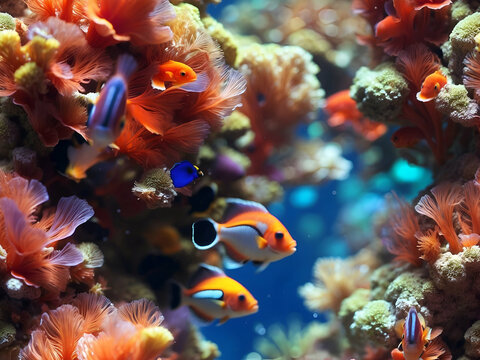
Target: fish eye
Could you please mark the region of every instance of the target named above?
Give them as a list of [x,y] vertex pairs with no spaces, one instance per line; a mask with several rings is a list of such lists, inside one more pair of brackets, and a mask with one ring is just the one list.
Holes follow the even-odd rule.
[[276,232],[275,235],[275,239],[278,240],[282,240],[284,236],[285,235],[281,232]]
[[180,74],[182,77],[186,76],[186,72],[182,71],[181,70]]
[[438,89],[438,85],[436,84],[435,83],[434,89],[437,90]]
[[239,296],[238,294],[238,300],[242,302],[246,300],[246,296],[244,294],[240,294]]

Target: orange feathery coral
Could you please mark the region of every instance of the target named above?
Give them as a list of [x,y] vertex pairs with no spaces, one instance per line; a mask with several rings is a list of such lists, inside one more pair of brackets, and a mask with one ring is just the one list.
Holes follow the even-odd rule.
[[61,139],[69,138],[75,130],[82,135],[87,117],[85,108],[78,103],[71,95],[75,90],[83,90],[82,85],[92,80],[100,80],[106,77],[109,72],[105,55],[95,51],[89,47],[82,32],[76,25],[70,24],[56,18],[50,18],[45,22],[31,25],[28,35],[29,41],[21,47],[20,36],[14,31],[0,31],[0,96],[11,96],[14,102],[24,108],[34,129],[46,146],[53,146]]
[[418,249],[422,254],[421,258],[431,264],[435,262],[438,258],[440,254],[440,242],[437,228],[427,230],[427,232],[423,234],[417,233],[416,238],[417,236],[418,242]]
[[402,117],[406,119],[413,125],[420,129],[421,133],[425,135],[425,139],[438,163],[442,163],[446,160],[447,152],[453,138],[450,134],[454,133],[453,123],[448,120],[446,129],[442,125],[442,116],[435,107],[435,102],[421,102],[417,100],[416,95],[421,89],[422,84],[427,76],[440,69],[440,61],[425,45],[418,44],[409,47],[408,49],[400,52],[396,62],[398,68],[408,82],[410,91],[402,109]]
[[2,231],[0,233],[0,245],[5,251],[6,257],[1,260],[5,262],[5,268],[13,277],[23,280],[28,286],[41,287],[53,293],[64,290],[70,278],[69,268],[79,264],[83,261],[82,253],[76,249],[74,245],[68,243],[60,250],[54,250],[56,242],[72,235],[76,228],[93,216],[93,210],[86,202],[75,197],[61,198],[55,212],[44,216],[38,222],[35,214],[41,204],[48,200],[48,195],[44,186],[36,180],[29,181],[19,177],[10,177],[2,172],[0,186],[0,222]]
[[[127,107],[128,118],[125,128],[115,143],[122,152],[148,168],[173,165],[183,153],[195,153],[212,130],[218,130],[224,117],[228,116],[241,102],[240,96],[245,90],[245,80],[241,74],[222,63],[222,53],[213,39],[202,30],[193,26],[194,21],[184,14],[179,14],[179,18],[171,23],[175,46],[169,44],[148,48],[146,56],[149,64],[135,74],[129,84],[129,97]],[[202,74],[209,79],[205,90],[198,92],[192,92],[176,87],[170,87],[163,91],[152,88],[151,79],[157,66],[171,60],[177,61],[188,65],[198,74]]]
[[349,90],[344,90],[327,97],[324,109],[330,115],[326,122],[332,127],[342,126],[346,123],[350,124],[356,132],[360,134],[370,141],[374,141],[381,136],[388,130],[385,124],[373,122],[367,118],[357,109],[356,102],[350,96]]
[[457,218],[459,222],[462,229],[462,234],[469,235],[473,233],[480,234],[480,185],[478,181],[479,180],[480,172],[477,170],[475,177],[475,180],[467,182],[463,185],[463,189],[464,195],[463,200],[459,208],[459,215]]
[[79,23],[86,18],[85,9],[85,0],[25,0],[26,4],[35,15],[36,20],[44,21],[51,17],[56,17],[67,22]]
[[417,246],[417,241],[416,234],[421,230],[415,213],[412,207],[408,203],[401,199],[396,194],[392,194],[397,204],[398,209],[391,209],[392,218],[390,222],[393,232],[390,236],[385,237],[382,239],[384,244],[389,252],[396,255],[395,260],[408,262],[416,266],[420,266],[421,262],[420,258],[422,254]]
[[92,46],[99,47],[104,47],[121,42],[128,41],[136,46],[140,46],[152,44],[160,44],[169,41],[172,37],[172,33],[169,27],[164,25],[175,17],[175,12],[172,6],[168,0],[88,0],[86,12],[90,22],[87,34],[87,40]]
[[374,33],[374,36],[360,36],[359,40],[364,43],[382,47],[387,54],[392,55],[398,55],[399,52],[407,48],[410,44],[429,42],[438,45],[446,40],[448,33],[448,6],[452,0],[417,0],[413,1],[395,0],[392,3],[379,0],[355,0],[352,5],[354,11],[359,14],[368,21]]
[[463,247],[456,233],[453,221],[454,209],[462,200],[462,189],[458,184],[443,183],[431,189],[431,191],[433,198],[429,195],[422,196],[415,208],[417,212],[430,218],[435,221],[439,228],[442,235],[449,244],[449,249],[452,254],[455,254],[461,251]]
[[163,320],[158,308],[150,301],[143,299],[122,306],[117,310],[106,297],[90,294],[81,294],[74,300],[73,305],[63,305],[55,310],[43,314],[39,328],[33,332],[30,342],[20,353],[20,360],[54,360],[58,359],[67,360],[107,360],[111,359],[122,360],[152,360],[157,359],[173,340],[171,333],[160,325]]

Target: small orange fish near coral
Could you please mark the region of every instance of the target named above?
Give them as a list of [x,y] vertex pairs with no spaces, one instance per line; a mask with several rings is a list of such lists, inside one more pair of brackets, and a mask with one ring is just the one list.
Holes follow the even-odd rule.
[[[188,91],[197,92],[201,92],[205,90],[208,84],[208,78],[202,74],[197,75],[195,71],[189,66],[183,63],[171,60],[170,60],[158,66],[157,72],[152,79],[152,87],[159,90],[166,90],[166,83],[170,83],[172,86],[179,87]],[[187,84],[192,84],[188,86]]]
[[440,91],[447,83],[447,78],[439,71],[435,71],[434,73],[427,76],[422,84],[421,91],[416,94],[417,100],[423,102],[427,102],[432,100],[438,95]]
[[424,133],[417,127],[411,126],[407,126],[399,129],[394,132],[391,137],[391,141],[396,148],[410,148],[416,145],[420,141],[425,138]]
[[438,328],[434,329],[433,330],[426,326],[425,321],[422,315],[417,313],[415,308],[411,307],[405,320],[401,320],[396,323],[395,328],[397,335],[402,337],[402,340],[398,348],[394,349],[391,353],[393,360],[419,360],[421,355],[424,360],[432,360],[436,359],[446,351],[429,342],[441,334],[442,329]]

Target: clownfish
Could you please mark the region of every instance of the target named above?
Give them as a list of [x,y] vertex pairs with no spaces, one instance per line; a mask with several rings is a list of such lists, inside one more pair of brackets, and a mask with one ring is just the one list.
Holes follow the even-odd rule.
[[86,172],[89,168],[102,160],[102,155],[108,146],[114,147],[113,143],[121,133],[124,124],[128,90],[128,80],[132,73],[136,70],[137,64],[133,56],[126,54],[122,54],[118,59],[116,72],[106,83],[102,89],[98,98],[92,108],[87,124],[86,136],[89,144],[83,144],[77,148],[70,147],[68,150],[69,164],[66,170],[66,175],[75,180],[79,180],[86,177]]
[[203,92],[207,87],[209,82],[207,77],[204,73],[198,74],[189,66],[183,63],[171,60],[159,65],[158,65],[156,74],[152,77],[151,84],[154,89],[162,90],[166,90],[166,83],[167,83],[174,87],[178,87],[191,92]]
[[192,226],[192,240],[196,248],[202,250],[210,249],[218,244],[223,256],[224,267],[228,269],[238,268],[248,261],[260,266],[259,271],[267,267],[270,262],[276,261],[294,253],[296,249],[296,242],[281,222],[275,217],[262,205],[256,202],[237,199],[227,199],[227,208],[220,224],[209,218],[198,220]]
[[399,129],[394,132],[391,137],[391,141],[396,148],[410,148],[416,145],[420,141],[425,138],[424,133],[417,127],[411,126],[407,126]]
[[[424,360],[435,359],[438,358],[434,356],[430,357],[426,347],[429,342],[441,334],[442,330],[438,328],[433,330],[425,326],[425,321],[422,315],[417,313],[415,308],[411,307],[405,320],[401,320],[396,323],[395,328],[397,335],[401,335],[402,340],[398,348],[394,349],[391,353],[393,360]],[[436,350],[432,349],[432,353]]]
[[201,264],[199,268],[190,281],[187,289],[176,283],[172,283],[172,292],[171,307],[174,309],[180,306],[184,305],[188,306],[194,315],[202,322],[209,323],[219,318],[221,324],[232,318],[237,318],[255,313],[259,310],[258,302],[246,288],[235,280],[229,277],[219,268],[205,264]]
[[416,94],[416,99],[422,102],[427,102],[433,100],[438,95],[440,91],[447,83],[447,78],[439,71],[435,71],[435,72],[427,76],[422,84],[421,91]]
[[170,172],[170,176],[172,180],[174,187],[178,188],[185,187],[198,178],[204,175],[202,171],[195,165],[194,165],[188,161],[183,161],[178,163],[177,163],[171,168]]

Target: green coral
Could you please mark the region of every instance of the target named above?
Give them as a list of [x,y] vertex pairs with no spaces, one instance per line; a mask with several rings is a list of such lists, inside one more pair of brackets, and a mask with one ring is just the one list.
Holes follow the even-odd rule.
[[353,335],[358,337],[364,341],[368,341],[380,346],[390,346],[397,340],[393,329],[396,321],[391,304],[383,300],[375,300],[370,302],[360,310],[355,313],[353,320],[353,322],[350,327]]
[[11,344],[15,339],[16,334],[16,330],[14,326],[9,323],[2,321],[0,321],[0,349],[4,348]]
[[10,14],[6,13],[0,13],[0,31],[3,30],[15,30],[16,26],[16,22],[15,20]]
[[350,95],[357,103],[358,109],[366,116],[373,120],[382,122],[394,120],[400,113],[408,91],[408,83],[396,69],[393,63],[384,63],[372,70],[366,67],[360,68],[357,72],[350,90]]
[[433,280],[438,287],[444,289],[454,287],[465,282],[467,275],[461,254],[452,254],[449,252],[442,254],[439,258],[434,264],[431,270]]
[[463,0],[458,0],[454,2],[453,3],[451,7],[451,18],[453,22],[453,23],[457,23],[473,13],[467,2]]
[[443,47],[445,57],[450,61],[448,65],[454,76],[455,80],[460,81],[462,75],[463,61],[466,55],[475,48],[476,44],[475,37],[480,31],[480,13],[473,13],[462,20],[456,25],[450,34],[449,40]]
[[408,308],[416,302],[422,302],[427,294],[433,292],[435,288],[432,282],[422,277],[420,274],[411,272],[405,272],[396,278],[388,287],[385,293],[385,299],[391,302],[407,301],[413,303]]
[[480,358],[480,321],[476,321],[471,327],[467,329],[464,336],[465,340],[465,351],[466,355],[476,358]]
[[37,89],[39,93],[46,94],[47,90],[45,82],[45,75],[42,68],[38,66],[35,62],[28,62],[17,69],[14,74],[15,83],[22,87],[26,89]]
[[468,127],[476,126],[476,122],[475,118],[478,111],[478,106],[475,101],[468,96],[468,92],[464,85],[447,84],[443,87],[435,100],[436,109],[448,116],[454,121]]
[[210,16],[202,18],[203,23],[207,31],[213,39],[214,39],[218,42],[224,53],[225,61],[228,65],[233,66],[235,63],[237,56],[238,48],[238,44],[235,38],[232,33],[225,29],[223,25]]
[[369,302],[370,298],[370,290],[366,289],[357,289],[357,290],[350,295],[350,296],[343,300],[339,311],[338,315],[342,322],[347,329],[352,322],[355,312],[361,309]]
[[383,299],[385,292],[392,281],[405,270],[405,266],[398,266],[395,264],[386,264],[376,269],[372,274],[370,278],[371,286],[371,299]]

